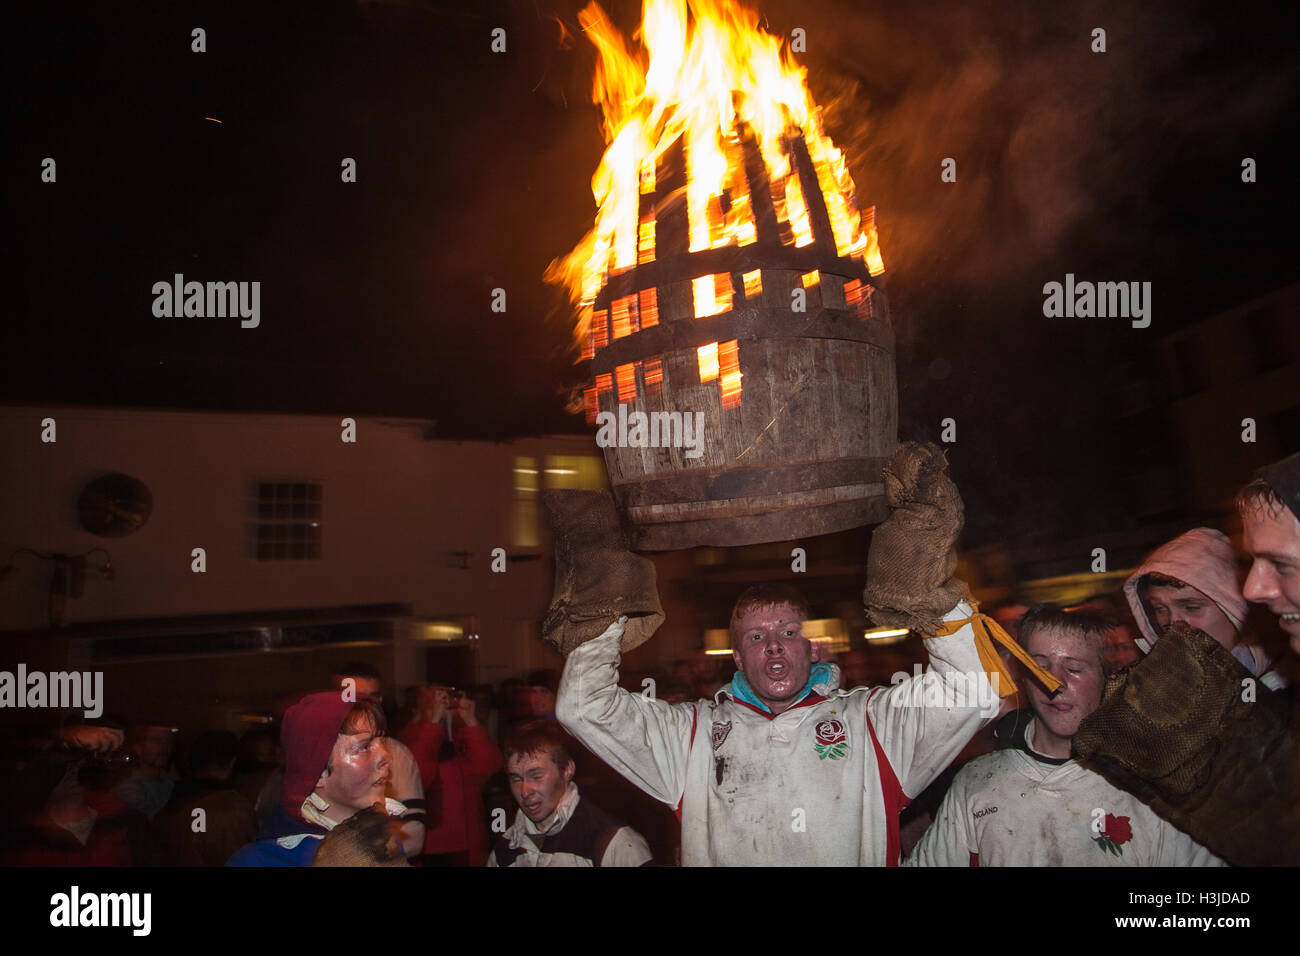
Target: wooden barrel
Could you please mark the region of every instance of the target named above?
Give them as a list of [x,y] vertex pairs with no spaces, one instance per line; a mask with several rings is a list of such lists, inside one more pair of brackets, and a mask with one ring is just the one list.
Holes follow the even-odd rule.
[[[796,539],[872,524],[886,515],[879,471],[896,444],[897,404],[893,334],[885,298],[861,259],[838,256],[807,150],[798,138],[790,146],[807,198],[814,241],[796,248],[778,223],[761,171],[750,176],[758,241],[689,253],[683,203],[670,201],[685,185],[680,148],[663,157],[657,191],[641,198],[653,218],[657,247],[654,259],[610,277],[596,302],[589,348],[593,384],[586,391],[588,418],[596,423],[611,485],[637,550],[674,550],[702,545],[731,546]],[[708,295],[711,276],[715,314],[701,315],[700,294]]]

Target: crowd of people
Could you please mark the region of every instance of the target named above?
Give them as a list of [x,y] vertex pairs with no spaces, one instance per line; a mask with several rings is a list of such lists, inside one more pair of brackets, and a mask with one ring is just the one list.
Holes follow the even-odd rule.
[[[274,719],[237,735],[152,721],[77,723],[9,735],[3,743],[7,804],[0,815],[0,864],[23,866],[640,866],[644,865],[1211,866],[1298,862],[1297,790],[1287,674],[1300,641],[1300,454],[1263,470],[1238,498],[1245,530],[1243,555],[1219,529],[1195,528],[1154,550],[1118,592],[1076,607],[1007,605],[985,614],[952,576],[961,505],[937,448],[905,445],[885,472],[892,513],[873,538],[864,603],[874,621],[910,627],[914,637],[888,648],[858,647],[836,658],[802,635],[810,606],[790,584],[763,584],[745,590],[732,609],[730,658],[695,655],[652,672],[619,674],[620,657],[653,629],[629,627],[636,613],[580,615],[571,600],[548,619],[548,638],[567,653],[563,674],[542,671],[463,691],[437,685],[409,688],[400,706],[369,667],[356,661]],[[1257,811],[1242,822],[1242,799]],[[1261,623],[1252,602],[1275,618]]]
[[377,671],[359,660],[343,666],[326,689],[304,697],[279,717],[254,722],[244,733],[179,727],[163,721],[129,721],[108,717],[90,724],[71,719],[60,727],[33,726],[0,737],[1,772],[9,782],[0,819],[0,865],[153,866],[293,865],[312,862],[316,843],[293,837],[328,832],[358,809],[379,801],[402,820],[396,832],[402,857],[424,866],[485,865],[492,840],[490,823],[516,808],[506,780],[502,749],[514,727],[538,720],[553,724],[557,673],[540,671],[463,691],[439,685],[410,688],[401,707],[384,692]]

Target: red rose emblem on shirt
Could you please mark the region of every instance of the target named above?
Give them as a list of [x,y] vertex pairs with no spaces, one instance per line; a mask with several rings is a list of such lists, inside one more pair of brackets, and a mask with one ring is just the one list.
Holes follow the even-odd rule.
[[815,729],[816,738],[819,743],[829,746],[842,742],[846,738],[845,728],[839,720],[833,719],[829,719],[818,722]]
[[846,756],[847,744],[847,734],[846,729],[842,722],[836,719],[825,719],[817,723],[815,727],[815,747],[820,759],[839,759]]
[[1121,846],[1132,839],[1132,829],[1129,817],[1117,817],[1111,814],[1106,814],[1100,836],[1094,838],[1094,842],[1104,851],[1112,853],[1117,856],[1122,856]]
[[1116,817],[1107,813],[1105,820],[1104,833],[1115,844],[1119,845],[1129,842],[1132,837],[1132,829],[1129,817]]

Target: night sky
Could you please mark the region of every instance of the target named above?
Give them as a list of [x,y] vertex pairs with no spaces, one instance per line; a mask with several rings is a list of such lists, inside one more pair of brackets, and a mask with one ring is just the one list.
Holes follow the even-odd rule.
[[[9,307],[0,331],[4,401],[429,417],[440,437],[489,439],[587,428],[563,409],[575,371],[566,298],[541,278],[548,261],[568,251],[592,223],[591,175],[604,145],[589,93],[593,56],[577,25],[576,3],[311,2],[30,6],[6,25],[8,110],[5,191]],[[1096,491],[1114,483],[1107,447],[1114,389],[1149,376],[1157,337],[1298,280],[1292,123],[1297,107],[1295,5],[1180,3],[1049,4],[1028,0],[984,4],[792,2],[759,2],[772,33],[805,28],[809,77],[833,138],[848,151],[860,200],[876,206],[899,347],[900,437],[937,439],[941,417],[960,420],[953,462],[977,540],[1007,523],[1112,522],[1124,505]],[[1123,319],[1044,319],[1041,286],[1070,272],[1082,279],[1153,282],[1153,325],[1135,330]],[[261,327],[241,330],[238,319],[154,318],[152,284],[180,272],[189,280],[262,281]],[[620,2],[605,7],[630,33],[640,7]],[[358,183],[340,182],[342,157],[357,159]],[[940,182],[942,158],[956,158],[958,183]],[[1258,161],[1258,183],[1241,183],[1241,159]],[[1093,27],[1107,30],[1107,53],[1089,51]],[[507,289],[508,312],[490,311],[492,288]],[[490,52],[492,28],[507,30],[507,53]],[[42,159],[57,160],[57,184],[40,182]],[[206,29],[207,53],[190,52],[192,28]],[[1030,505],[1046,487],[1055,503],[1045,511]]]

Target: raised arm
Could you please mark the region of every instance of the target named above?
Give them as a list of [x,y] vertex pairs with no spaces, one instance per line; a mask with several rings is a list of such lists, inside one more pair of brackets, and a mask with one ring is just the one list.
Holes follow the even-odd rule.
[[564,728],[640,789],[671,806],[677,806],[684,792],[686,761],[696,720],[695,705],[668,703],[629,692],[618,686],[618,668],[626,618],[620,618],[600,635],[576,648],[567,657],[557,699],[557,717]]
[[[867,702],[868,714],[879,741],[906,796],[915,798],[946,768],[981,727],[996,718],[1001,701],[984,670],[975,645],[972,623],[964,623],[955,633],[925,641],[930,663],[925,673],[872,692]],[[969,605],[963,600],[943,619],[948,622],[966,620],[973,614]]]
[[566,729],[637,786],[670,805],[678,803],[684,789],[684,769],[694,721],[693,705],[673,705],[626,692],[617,685],[620,654],[648,640],[664,618],[656,589],[654,564],[628,550],[612,496],[605,491],[547,491],[542,498],[550,516],[555,551],[556,579],[554,598],[543,622],[543,637],[567,658],[557,700],[557,718]]
[[926,673],[870,695],[867,706],[873,729],[906,796],[916,797],[948,764],[983,724],[996,718],[1000,697],[1012,693],[1014,683],[992,644],[995,639],[1006,646],[1052,688],[1060,682],[1046,674],[969,599],[966,585],[954,575],[957,565],[956,544],[964,523],[964,504],[950,477],[944,453],[934,444],[901,443],[881,475],[891,514],[872,534],[863,600],[868,614],[879,625],[908,628],[924,636],[931,663]]

